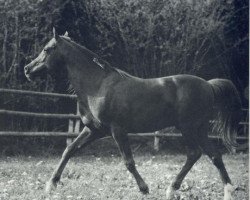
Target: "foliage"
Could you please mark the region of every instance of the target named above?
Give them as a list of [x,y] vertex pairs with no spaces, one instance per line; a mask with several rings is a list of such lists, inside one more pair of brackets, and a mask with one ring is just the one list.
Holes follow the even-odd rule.
[[[215,77],[226,77],[234,80],[236,67],[232,65],[231,60],[224,54],[236,45],[247,40],[247,32],[242,38],[235,37],[234,44],[229,45],[226,43],[225,30],[227,27],[227,33],[231,31],[228,27],[234,14],[236,8],[232,2],[228,1],[185,1],[159,0],[115,1],[111,0],[103,1],[67,1],[62,10],[75,14],[72,16],[62,14],[58,23],[61,30],[68,31],[73,38],[104,57],[108,60],[115,66],[141,77],[156,77],[182,73],[196,74],[207,79]],[[238,29],[236,24],[233,29]]]
[[[219,39],[223,41],[223,29],[230,14],[231,7],[218,1],[213,1],[209,3],[206,1],[197,1],[197,3],[191,3],[187,1],[157,0],[155,1],[127,1],[124,3],[115,3],[112,1],[100,1],[100,5],[90,5],[93,13],[99,13],[95,15],[97,23],[96,28],[103,38],[99,42],[100,46],[98,47],[104,54],[109,55],[111,50],[112,59],[117,60],[116,64],[141,77],[155,77],[175,74],[180,73],[189,73],[193,74],[197,73],[202,66],[209,67],[207,63],[214,55],[214,51],[216,47],[213,40]],[[227,15],[222,16],[222,12],[227,12]]]
[[[248,33],[243,31],[236,35],[235,30],[240,30],[240,25],[232,20],[236,13],[247,13],[248,3],[237,5],[237,0],[231,1],[200,0],[196,1],[168,0],[129,0],[119,1],[109,0],[103,1],[99,0],[95,1],[69,0],[54,1],[44,0],[39,1],[33,0],[4,0],[0,1],[2,32],[0,39],[2,46],[1,78],[3,86],[10,87],[22,87],[27,88],[26,81],[23,75],[23,66],[40,51],[45,42],[51,37],[52,26],[56,27],[62,35],[67,30],[72,38],[101,55],[115,66],[141,77],[155,77],[181,73],[197,74],[206,78],[212,78],[216,76],[234,78],[233,72],[237,69],[227,57],[227,51],[246,43]],[[53,84],[38,83],[36,90],[52,90]],[[234,30],[234,39],[229,35]]]

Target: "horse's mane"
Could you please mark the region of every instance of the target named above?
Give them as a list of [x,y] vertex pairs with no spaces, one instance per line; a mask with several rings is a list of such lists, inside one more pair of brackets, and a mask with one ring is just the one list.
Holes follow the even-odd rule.
[[79,44],[70,39],[72,38],[65,36],[59,36],[63,39],[69,42],[79,49],[79,51],[80,51],[88,55],[92,60],[94,62],[103,69],[106,70],[117,72],[121,77],[132,77],[132,75],[128,74],[128,73],[121,70],[115,67],[111,66],[111,64],[105,60],[100,57],[96,54],[85,47]]

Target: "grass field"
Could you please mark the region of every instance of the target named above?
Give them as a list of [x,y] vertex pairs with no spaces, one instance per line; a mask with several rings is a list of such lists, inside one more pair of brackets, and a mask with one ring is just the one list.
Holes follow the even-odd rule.
[[[177,174],[185,160],[185,155],[177,153],[166,153],[161,152],[155,155],[149,152],[144,153],[140,151],[135,151],[135,158],[138,170],[149,186],[150,194],[145,196],[139,192],[135,181],[127,171],[118,153],[113,154],[109,152],[101,153],[78,155],[69,162],[62,176],[62,182],[58,187],[56,191],[49,196],[44,194],[44,188],[45,184],[59,160],[59,154],[53,155],[26,156],[22,155],[8,157],[2,155],[0,162],[0,200],[12,200],[17,199],[25,200],[56,199],[60,200],[69,199],[76,200],[80,199],[89,200],[95,200],[112,199],[117,200],[121,199],[132,200],[156,200],[165,199],[165,192],[172,179]],[[213,200],[222,199],[223,195],[223,187],[218,172],[207,157],[203,156],[193,168],[184,181],[180,190],[177,194],[175,199],[190,199],[194,200],[211,199]],[[241,154],[233,155],[225,154],[224,160],[229,173],[234,184],[237,188],[235,192],[235,200],[247,200],[249,195],[248,184],[248,154]]]

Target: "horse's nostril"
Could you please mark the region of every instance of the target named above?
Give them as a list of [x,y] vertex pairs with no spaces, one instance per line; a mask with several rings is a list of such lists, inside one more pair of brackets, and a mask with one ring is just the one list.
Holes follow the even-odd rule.
[[29,70],[28,66],[25,66],[24,69],[25,73],[28,73],[28,68]]

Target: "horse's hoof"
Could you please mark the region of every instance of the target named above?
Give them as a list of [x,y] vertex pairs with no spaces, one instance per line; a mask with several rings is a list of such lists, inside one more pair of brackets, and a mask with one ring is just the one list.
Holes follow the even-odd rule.
[[173,200],[175,191],[173,187],[171,186],[169,186],[166,192],[166,200]]
[[46,184],[45,191],[48,195],[49,194],[56,189],[56,185],[57,186],[55,182],[51,181],[48,181]]
[[149,194],[149,189],[147,185],[140,187],[140,191],[144,194]]
[[232,194],[234,191],[235,190],[233,186],[232,185],[228,183],[228,185],[227,183],[224,187],[224,200],[233,200]]

